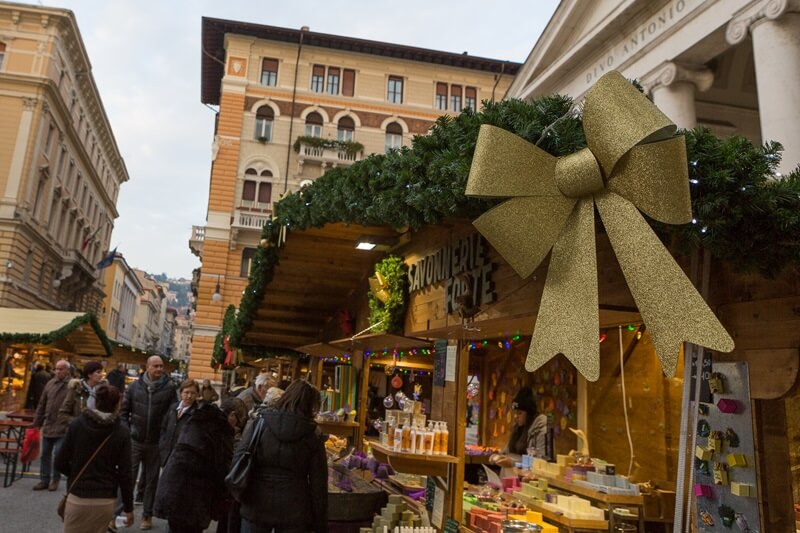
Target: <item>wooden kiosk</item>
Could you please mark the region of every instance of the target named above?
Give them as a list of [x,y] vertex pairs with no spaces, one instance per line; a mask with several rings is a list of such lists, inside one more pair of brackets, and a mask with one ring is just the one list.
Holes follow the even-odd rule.
[[[564,454],[578,445],[569,427],[585,431],[594,457],[602,457],[627,474],[631,455],[624,427],[621,360],[628,384],[627,403],[635,461],[631,473],[636,481],[651,480],[658,489],[661,501],[651,514],[653,521],[670,522],[679,458],[682,390],[684,370],[680,364],[675,378],[665,378],[605,235],[597,234],[600,316],[601,377],[593,384],[580,377],[566,360],[557,358],[532,375],[524,371],[524,360],[545,280],[546,264],[525,280],[520,279],[499,255],[481,240],[469,221],[453,221],[405,235],[389,229],[339,224],[292,232],[278,253],[280,259],[248,331],[243,335],[243,344],[295,348],[316,345],[320,350],[314,359],[347,352],[363,386],[368,378],[366,351],[374,350],[378,336],[335,343],[329,340],[343,337],[335,316],[344,308],[356,317],[355,330],[365,329],[367,281],[376,263],[389,251],[402,257],[409,269],[410,291],[403,338],[444,341],[452,359],[452,379],[433,387],[430,416],[448,422],[451,434],[447,458],[436,461],[398,456],[378,445],[372,451],[403,470],[440,476],[445,480],[445,516],[461,521],[467,398],[465,390],[469,375],[480,375],[479,444],[501,447],[508,438],[503,429],[510,399],[520,385],[532,385],[540,398],[540,411],[553,415],[555,451]],[[711,359],[749,362],[757,463],[759,468],[757,500],[764,504],[761,521],[779,530],[791,520],[791,475],[784,466],[790,457],[787,434],[800,435],[800,426],[794,415],[800,394],[795,384],[798,370],[800,283],[795,272],[773,280],[735,275],[722,264],[715,266],[707,298],[737,342],[736,352],[723,356],[711,353]],[[391,243],[381,251],[355,250],[355,244],[365,236]],[[366,395],[359,393],[357,442],[362,442]],[[689,272],[703,272],[702,265],[682,261]],[[442,276],[445,257],[450,257],[450,276]]]

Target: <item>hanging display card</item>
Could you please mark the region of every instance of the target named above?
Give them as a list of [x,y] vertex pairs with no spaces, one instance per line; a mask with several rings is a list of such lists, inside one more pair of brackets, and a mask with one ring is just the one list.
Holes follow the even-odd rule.
[[699,403],[696,444],[694,452],[695,485],[691,487],[695,502],[697,530],[708,533],[737,531],[754,532],[759,530],[760,524],[757,494],[758,482],[756,472],[748,369],[747,362],[712,363],[709,374],[716,380],[714,389],[720,391],[710,396],[709,402]]
[[445,384],[445,377],[447,361],[447,355],[448,343],[447,339],[440,339],[435,342],[433,381],[434,385],[443,387]]
[[445,380],[447,381],[454,382],[456,378],[456,366],[458,354],[458,346],[454,345],[448,345],[447,347]]

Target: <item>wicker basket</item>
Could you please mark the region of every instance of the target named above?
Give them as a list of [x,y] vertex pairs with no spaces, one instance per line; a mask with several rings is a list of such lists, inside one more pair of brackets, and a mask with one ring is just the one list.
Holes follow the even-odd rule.
[[[388,498],[385,492],[358,476],[353,474],[346,468],[340,465],[334,465],[329,467],[328,519],[332,521],[359,521],[370,520],[387,503]],[[348,478],[352,486],[352,492],[341,491],[337,485],[343,477]]]

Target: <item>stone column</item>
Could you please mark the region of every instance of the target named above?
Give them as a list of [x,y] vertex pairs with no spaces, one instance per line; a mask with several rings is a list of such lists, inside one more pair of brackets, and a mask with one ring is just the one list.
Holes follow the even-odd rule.
[[762,141],[777,140],[784,146],[783,159],[777,171],[786,174],[800,164],[800,101],[797,97],[797,90],[800,85],[800,0],[762,0],[752,4],[729,23],[725,33],[729,43],[736,44],[744,40],[749,31],[752,37]]
[[684,65],[673,62],[667,62],[643,78],[643,85],[647,91],[651,93],[654,103],[664,113],[680,128],[688,129],[693,128],[697,125],[695,98],[696,91],[702,92],[708,90],[713,82],[713,73],[707,68]]

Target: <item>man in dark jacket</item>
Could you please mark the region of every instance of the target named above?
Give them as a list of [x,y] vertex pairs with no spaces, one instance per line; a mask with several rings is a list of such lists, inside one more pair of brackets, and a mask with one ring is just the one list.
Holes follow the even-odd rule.
[[65,360],[59,360],[55,366],[55,377],[50,380],[45,387],[37,407],[33,425],[41,430],[41,456],[40,481],[32,490],[42,490],[47,488],[51,491],[57,490],[60,478],[59,472],[52,469],[53,454],[57,454],[67,430],[69,419],[59,416],[59,410],[65,399],[68,391],[67,384],[69,380],[70,363]]
[[45,366],[41,363],[37,363],[33,374],[31,378],[26,406],[27,409],[36,409],[43,392],[46,385],[53,377],[50,373],[45,370]]
[[160,356],[150,356],[147,361],[146,371],[126,389],[120,415],[123,422],[129,426],[132,443],[132,465],[133,479],[138,479],[138,470],[141,462],[145,487],[142,518],[140,529],[147,530],[152,528],[153,503],[158,482],[160,462],[159,449],[159,439],[163,419],[172,403],[176,400],[176,386],[164,372],[164,365]]
[[109,384],[117,388],[121,392],[119,393],[124,393],[126,385],[126,372],[125,367],[123,363],[118,363],[115,369],[109,372],[106,378]]

